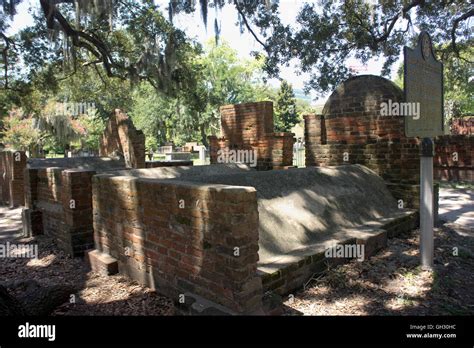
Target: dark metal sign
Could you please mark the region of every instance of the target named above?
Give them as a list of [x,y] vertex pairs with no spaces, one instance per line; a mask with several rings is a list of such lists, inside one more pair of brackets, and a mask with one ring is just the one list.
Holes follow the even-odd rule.
[[422,32],[419,37],[417,46],[413,49],[404,46],[404,82],[405,102],[409,105],[413,104],[418,106],[419,114],[415,117],[408,115],[405,119],[405,135],[408,137],[433,137],[444,134],[443,68],[443,64],[435,59],[433,52],[431,39],[428,33]]

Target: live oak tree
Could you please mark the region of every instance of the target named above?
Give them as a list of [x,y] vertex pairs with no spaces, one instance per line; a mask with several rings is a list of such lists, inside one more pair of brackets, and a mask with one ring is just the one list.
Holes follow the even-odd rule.
[[39,0],[40,10],[34,14],[35,24],[12,36],[6,34],[20,0],[0,0],[0,36],[3,72],[0,85],[8,91],[8,98],[18,99],[31,92],[31,81],[35,80],[53,90],[59,80],[68,78],[84,68],[93,68],[99,79],[112,78],[136,84],[140,81],[147,81],[158,93],[189,99],[188,105],[200,106],[199,79],[202,74],[193,62],[196,46],[173,22],[173,18],[181,13],[201,12],[202,18],[206,24],[209,10],[218,12],[213,27],[218,39],[221,28],[219,10],[224,6],[233,6],[241,31],[248,31],[263,48],[254,55],[264,54],[266,71],[270,77],[278,76],[280,66],[298,62],[299,70],[310,75],[305,88],[322,93],[330,91],[339,83],[351,75],[347,62],[354,57],[365,63],[371,58],[380,56],[384,61],[382,74],[387,75],[398,58],[403,46],[413,44],[419,30],[427,30],[432,36],[438,57],[443,61],[471,65],[473,40],[469,22],[474,14],[474,6],[468,0],[444,0],[436,1],[414,0],[369,1],[359,0],[304,2],[293,24],[284,24],[280,18],[279,1],[262,0],[258,1],[230,0],[170,1],[169,5],[158,6],[153,0]]
[[[325,0],[304,3],[293,26],[283,24],[280,19],[278,1],[200,0],[198,8],[196,1],[171,1],[168,6],[169,20],[164,17],[152,0],[139,1],[127,0],[100,0],[96,1],[70,0],[40,0],[42,13],[37,19],[38,27],[32,31],[27,31],[23,35],[34,34],[44,39],[49,35],[62,38],[64,58],[81,56],[82,64],[91,64],[99,67],[109,75],[135,80],[146,79],[157,88],[170,92],[174,90],[173,85],[183,89],[187,83],[185,57],[180,55],[180,48],[186,44],[184,33],[173,26],[170,20],[180,12],[190,13],[199,9],[206,24],[208,9],[220,9],[227,4],[234,7],[242,30],[248,30],[261,45],[267,57],[266,71],[274,75],[278,73],[278,65],[290,63],[295,57],[301,61],[301,70],[310,73],[308,88],[323,92],[330,90],[336,84],[351,74],[345,63],[351,57],[355,57],[364,62],[373,57],[380,56],[385,59],[383,73],[387,73],[398,57],[403,45],[410,43],[416,37],[415,28],[429,30],[436,44],[448,44],[438,53],[442,60],[452,55],[462,60],[466,59],[463,54],[472,42],[469,27],[469,20],[474,14],[474,8],[469,0],[444,0],[440,1],[408,0],[378,1],[349,0],[343,1]],[[3,8],[1,15],[0,35],[4,42],[3,51],[5,75],[4,84],[7,88],[8,63],[5,58],[15,47],[15,39],[5,35],[8,24],[7,17],[14,14],[16,6],[21,0],[2,0]],[[134,39],[143,44],[139,51],[130,52],[114,31],[114,26],[133,27]],[[217,36],[221,29],[217,17],[214,26]],[[29,49],[24,42],[20,49]]]
[[474,15],[474,7],[470,1],[425,1],[421,0],[385,1],[373,1],[351,0],[344,1],[322,0],[317,3],[307,3],[303,5],[296,19],[296,26],[284,25],[275,18],[276,4],[273,12],[264,16],[256,12],[253,16],[254,22],[265,34],[270,27],[273,31],[268,34],[265,46],[268,58],[266,67],[270,72],[277,73],[279,64],[290,64],[294,58],[300,60],[301,71],[308,73],[310,77],[306,88],[321,92],[327,92],[351,75],[347,62],[350,58],[355,57],[364,63],[375,56],[384,59],[382,74],[388,75],[393,64],[397,61],[404,45],[412,45],[418,34],[415,29],[426,30],[431,34],[436,47],[444,47],[436,53],[443,62],[453,57],[457,60],[467,60],[466,53],[472,46],[473,39],[468,20]]

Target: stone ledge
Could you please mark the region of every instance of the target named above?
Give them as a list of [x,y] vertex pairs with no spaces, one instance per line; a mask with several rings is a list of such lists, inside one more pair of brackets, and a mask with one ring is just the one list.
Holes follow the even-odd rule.
[[264,292],[271,291],[279,295],[285,295],[292,291],[304,286],[305,282],[316,274],[320,274],[330,268],[349,261],[351,259],[345,258],[328,258],[325,256],[326,250],[336,245],[355,244],[361,244],[365,246],[364,255],[364,260],[372,256],[387,245],[387,239],[408,231],[416,227],[417,222],[418,212],[411,210],[405,210],[393,217],[380,219],[379,221],[374,221],[358,228],[347,229],[334,233],[327,239],[318,244],[314,244],[303,249],[295,250],[291,254],[287,254],[273,260],[269,263],[259,265],[257,271],[257,275],[261,277]]
[[225,315],[225,316],[238,314],[230,309],[193,293],[187,292],[183,294],[184,296],[184,303],[176,303],[176,307],[179,314],[184,315]]
[[118,273],[118,263],[116,259],[107,254],[102,253],[98,250],[92,250],[85,252],[85,259],[86,263],[90,266],[91,270],[102,275],[113,275]]

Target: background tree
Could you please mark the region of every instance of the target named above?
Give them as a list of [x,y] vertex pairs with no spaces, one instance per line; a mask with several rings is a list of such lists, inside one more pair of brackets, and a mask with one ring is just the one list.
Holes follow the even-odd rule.
[[292,127],[296,125],[299,121],[294,92],[292,86],[287,81],[283,80],[281,83],[276,100],[275,110],[274,117],[274,121],[276,130],[282,132],[286,132],[290,131]]
[[[474,100],[472,96],[474,95],[474,82],[473,77],[474,69],[474,65],[468,62],[474,59],[474,48],[470,47],[463,54],[466,59],[459,59],[452,55],[445,59],[443,75],[444,79],[444,93],[445,115],[445,120],[448,124],[454,118],[458,118],[466,115],[470,115],[474,114]],[[404,67],[402,62],[398,68],[396,77],[394,82],[403,90],[403,79]],[[445,48],[438,48],[439,53]]]
[[207,146],[207,135],[216,133],[219,129],[220,116],[219,111],[220,106],[248,102],[253,102],[257,96],[264,89],[263,70],[264,60],[260,58],[254,59],[239,59],[237,51],[231,48],[227,42],[220,42],[218,46],[214,41],[209,41],[207,45],[205,54],[200,57],[198,63],[202,68],[199,80],[199,91],[201,104],[204,108],[197,108],[195,111],[199,114],[197,121],[200,134],[200,141]]
[[177,144],[183,144],[188,141],[197,141],[207,145],[207,135],[218,133],[220,120],[219,107],[226,104],[249,102],[266,99],[268,87],[263,83],[263,59],[239,59],[237,52],[224,41],[217,45],[213,39],[206,44],[205,50],[199,53],[195,52],[193,63],[196,67],[192,72],[197,76],[193,77],[198,83],[195,90],[191,93],[185,90],[180,93],[175,97],[156,92],[152,87],[144,81],[133,94],[133,105],[130,111],[133,120],[138,129],[142,129],[147,137],[147,148],[153,148],[168,141],[172,141]]
[[132,93],[132,101],[130,111],[130,115],[136,127],[144,132],[146,139],[146,147],[147,151],[156,150],[158,146],[174,139],[173,127],[176,120],[174,116],[176,109],[177,100],[172,98],[167,98],[162,95],[156,93],[153,87],[148,83],[144,82]]
[[454,58],[446,60],[444,66],[444,79],[445,101],[447,118],[451,119],[460,117],[466,115],[474,115],[474,64],[468,61],[474,61],[474,47],[471,47],[465,55],[468,59],[464,60],[454,59]]
[[[11,37],[6,34],[19,0],[0,0],[0,22],[1,62],[4,74],[0,76],[0,85],[8,92],[0,98],[3,115],[13,105],[21,106],[26,115],[37,115],[49,98],[85,98],[90,95],[97,98],[99,113],[105,120],[113,107],[130,105],[133,88],[147,83],[174,108],[173,125],[166,134],[178,142],[200,140],[205,143],[208,135],[218,130],[218,106],[230,102],[249,101],[242,96],[250,95],[252,102],[269,93],[265,88],[247,88],[246,79],[252,84],[246,71],[238,68],[222,69],[228,62],[232,68],[232,57],[225,50],[218,52],[220,45],[214,50],[218,55],[207,60],[200,46],[174,25],[173,18],[181,12],[188,13],[200,10],[204,23],[207,23],[207,10],[212,7],[218,13],[223,6],[233,6],[242,31],[248,31],[262,47],[262,52],[255,52],[255,64],[261,64],[270,78],[278,76],[280,66],[298,62],[299,70],[310,74],[305,89],[326,93],[352,74],[347,67],[348,59],[357,58],[363,63],[374,57],[380,57],[385,60],[382,74],[388,75],[403,46],[413,44],[420,30],[426,30],[432,35],[436,53],[445,64],[452,62],[451,71],[467,70],[473,56],[469,54],[473,39],[469,21],[474,14],[474,6],[468,1],[457,0],[428,2],[423,0],[367,1],[360,0],[304,2],[293,24],[281,23],[278,1],[238,1],[210,0],[177,2],[172,0],[167,7],[150,0],[99,0],[95,1],[39,0],[40,7],[33,12],[34,24]],[[214,24],[215,32],[218,38],[221,25],[219,15]],[[470,92],[456,81],[455,86],[460,86],[457,95]],[[219,55],[226,57],[220,61]]]
[[8,116],[4,118],[4,128],[2,132],[2,142],[6,143],[12,148],[18,150],[30,151],[31,154],[35,154],[39,142],[41,138],[41,134],[40,131],[33,127],[33,119],[23,114],[22,109],[15,109],[10,111]]

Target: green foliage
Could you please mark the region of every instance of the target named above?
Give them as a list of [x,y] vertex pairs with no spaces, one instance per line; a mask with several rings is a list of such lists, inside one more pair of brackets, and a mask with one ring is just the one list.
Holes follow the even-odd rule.
[[144,132],[147,138],[147,148],[153,148],[166,142],[171,141],[179,145],[189,141],[197,141],[207,145],[207,135],[218,133],[220,117],[219,107],[226,104],[249,102],[265,99],[268,87],[263,84],[262,73],[262,67],[264,63],[262,59],[239,59],[237,52],[224,42],[217,45],[211,39],[206,46],[204,52],[200,53],[195,52],[192,61],[194,80],[198,82],[194,90],[183,90],[176,98],[161,93],[157,94],[150,84],[141,83],[133,94],[133,101],[130,113],[135,125]]
[[[321,94],[327,92],[352,74],[347,66],[349,59],[355,58],[366,64],[371,58],[382,58],[384,62],[382,74],[387,75],[405,45],[411,45],[416,38],[418,29],[427,30],[432,36],[438,56],[445,65],[446,96],[453,114],[472,113],[472,42],[469,20],[473,15],[472,4],[466,1],[365,1],[361,0],[304,2],[293,24],[281,23],[278,1],[234,1],[235,14],[242,31],[248,30],[263,47],[263,53],[254,53],[255,59],[241,60],[227,43],[209,43],[204,50],[173,23],[173,16],[181,12],[191,13],[197,9],[196,2],[171,2],[167,8],[153,1],[128,0],[115,2],[113,11],[103,0],[78,3],[79,12],[70,3],[46,0],[33,12],[35,24],[10,37],[5,36],[16,6],[0,9],[0,41],[5,53],[1,59],[5,74],[0,74],[0,85],[9,88],[0,98],[0,122],[13,106],[21,107],[25,114],[38,119],[48,100],[74,102],[94,102],[101,120],[106,120],[116,107],[131,113],[136,123],[147,135],[147,147],[152,148],[169,140],[179,144],[192,140],[207,143],[207,135],[216,133],[219,128],[219,107],[225,104],[273,99],[275,105],[277,130],[289,130],[311,106],[294,99],[288,87],[278,95],[264,83],[264,77],[278,77],[280,67],[297,62],[301,72],[309,74],[306,90],[315,90]],[[199,1],[203,20],[207,24],[208,7],[218,10],[227,4],[223,0]],[[68,140],[55,128],[49,130],[51,148]],[[91,123],[91,146],[96,143],[100,121]],[[52,19],[45,8],[55,8]],[[221,26],[216,19],[215,29],[217,36]],[[17,5],[21,0],[11,0],[8,4]],[[58,21],[59,11],[66,21]]]
[[57,107],[58,103],[53,100],[49,100],[46,104],[36,116],[34,120],[33,126],[37,129],[53,137],[58,144],[65,146],[70,144],[71,142],[79,140],[83,134],[82,129],[80,129],[75,121],[67,112],[58,112]]
[[[351,72],[347,65],[349,59],[356,58],[365,63],[372,58],[380,58],[384,60],[382,75],[389,75],[392,64],[396,62],[403,47],[413,42],[419,30],[426,30],[432,35],[435,45],[442,48],[442,62],[453,54],[458,60],[472,44],[472,31],[470,20],[474,14],[471,2],[463,0],[445,1],[400,0],[384,1],[349,0],[345,1],[324,0],[303,2],[294,23],[284,25],[280,18],[279,1],[207,1],[200,1],[199,9],[206,26],[208,10],[213,7],[217,13],[229,2],[235,9],[236,21],[242,31],[248,30],[262,46],[265,57],[265,68],[271,77],[277,77],[281,66],[299,60],[301,71],[311,75],[306,87],[322,93],[331,91],[335,86],[350,76]],[[29,68],[18,81],[30,80],[45,62],[54,63],[55,67],[66,66],[72,71],[87,63],[102,71],[102,75],[115,76],[135,82],[147,80],[158,90],[175,97],[185,89],[190,94],[197,86],[192,63],[189,59],[190,46],[194,46],[182,31],[173,24],[173,17],[182,12],[190,14],[198,9],[195,1],[170,1],[167,7],[162,2],[130,0],[114,2],[114,8],[108,5],[110,0],[78,1],[76,10],[69,1],[44,0],[42,8],[35,13],[35,24],[15,37],[3,39],[8,48],[10,74],[15,77],[15,67],[20,58]],[[0,33],[4,35],[11,22],[9,15],[13,15],[20,0],[12,0],[0,13]],[[215,21],[215,32],[217,37],[221,30],[219,20]],[[55,33],[53,42],[60,44],[53,45],[47,40],[51,33]],[[67,38],[58,33],[72,27]],[[47,10],[56,9],[66,21],[59,19],[59,15]],[[18,53],[12,48],[15,41],[21,48]],[[94,33],[92,39],[88,33]]]
[[[474,81],[472,78],[474,71],[474,66],[471,62],[474,58],[474,49],[470,48],[465,50],[460,59],[452,54],[444,57],[444,93],[445,115],[447,121],[453,118],[474,114],[474,100],[472,96],[474,95]],[[404,68],[402,62],[398,68],[394,83],[401,88],[404,89],[403,80]],[[444,48],[438,47],[437,52],[443,52]]]
[[[267,61],[266,69],[273,75],[278,75],[278,67],[284,64],[288,64],[293,60],[300,60],[301,71],[311,75],[305,88],[314,90],[323,94],[332,90],[351,75],[348,65],[349,59],[356,58],[365,64],[372,58],[378,58],[384,61],[382,75],[386,76],[390,74],[393,63],[397,61],[404,46],[411,45],[417,37],[418,33],[415,29],[428,30],[436,47],[443,45],[442,62],[451,55],[458,59],[468,47],[472,47],[472,31],[469,25],[469,18],[473,16],[473,8],[469,1],[374,1],[350,0],[344,1],[322,0],[317,3],[306,1],[296,17],[296,25],[292,26],[282,24],[276,12],[265,15],[250,10],[245,11],[254,18],[254,23],[260,27],[262,33],[268,33],[270,28],[274,31],[266,41]],[[456,41],[453,45],[453,35]]]
[[4,118],[4,130],[2,133],[2,141],[11,148],[19,150],[28,150],[32,151],[39,143],[41,136],[41,132],[33,127],[33,120],[31,117],[25,116],[20,109],[15,109],[10,112],[8,116]]
[[463,115],[474,115],[474,81],[473,77],[474,73],[474,65],[470,62],[474,60],[474,48],[471,47],[462,60],[456,59],[445,60],[444,70],[445,104],[447,108],[447,114],[448,118],[459,117]]
[[175,120],[173,119],[176,109],[175,105],[176,101],[170,98],[167,98],[157,93],[150,84],[143,83],[132,93],[132,102],[129,114],[135,126],[139,129],[143,131],[146,137],[146,148],[149,150],[155,150],[158,145],[172,140],[173,136],[173,125]]
[[83,136],[81,139],[81,143],[82,147],[91,150],[98,151],[100,142],[100,139],[105,128],[105,123],[98,113],[97,109],[93,109],[86,114],[83,114],[78,117],[77,121],[80,126],[83,127]]
[[296,125],[299,121],[294,92],[292,87],[287,81],[283,80],[280,86],[276,100],[275,111],[274,115],[275,127],[277,131],[286,132],[290,131],[292,127]]

